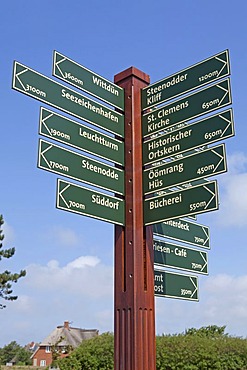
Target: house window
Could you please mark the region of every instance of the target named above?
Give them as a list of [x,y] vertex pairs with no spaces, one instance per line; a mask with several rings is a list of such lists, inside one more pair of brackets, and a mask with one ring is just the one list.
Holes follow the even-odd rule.
[[46,366],[46,360],[40,360],[40,365],[41,367]]
[[51,351],[51,346],[46,346],[45,352],[48,353],[52,352]]
[[67,352],[67,348],[65,347],[66,346],[62,347],[61,351],[63,354]]

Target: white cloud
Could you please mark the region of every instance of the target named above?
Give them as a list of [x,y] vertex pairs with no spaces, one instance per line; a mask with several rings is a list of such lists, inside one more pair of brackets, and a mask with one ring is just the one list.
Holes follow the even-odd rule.
[[229,170],[227,174],[219,178],[220,211],[218,213],[217,217],[217,221],[220,225],[225,226],[237,226],[239,227],[247,225],[247,156],[242,153],[236,153],[227,157]]
[[[104,265],[97,256],[81,256],[73,260],[62,266],[54,259],[49,261],[46,265],[36,264],[32,264],[25,267],[27,274],[25,278],[15,288],[15,292],[18,296],[18,300],[11,302],[7,302],[7,308],[1,312],[1,330],[10,334],[0,340],[0,346],[16,339],[21,345],[31,340],[40,341],[45,337],[58,325],[62,325],[65,320],[73,321],[73,326],[88,328],[95,328],[101,331],[113,331],[113,267]],[[22,322],[26,329],[21,328],[19,322]],[[11,337],[13,332],[15,337]]]
[[4,220],[4,225],[3,223],[2,229],[4,237],[4,247],[8,248],[12,247],[13,242],[14,244],[15,237],[15,233],[13,228]]
[[113,306],[112,309],[110,309],[102,310],[96,313],[95,317],[100,326],[101,330],[101,332],[111,331],[113,332],[114,321]]
[[245,226],[247,223],[247,173],[229,176],[228,175],[223,184],[222,182],[219,187],[220,199],[220,210],[218,220],[219,223],[225,226],[234,226],[232,225],[241,226]]
[[79,268],[83,268],[87,266],[95,267],[100,261],[97,257],[91,256],[82,256],[67,264],[69,265],[65,266],[69,269]]
[[35,302],[34,302],[33,298],[27,295],[20,295],[17,300],[16,303],[16,310],[20,313],[27,313],[27,312],[31,313],[34,307],[33,307]]
[[113,282],[112,280],[113,268],[101,264],[97,256],[81,256],[64,266],[59,265],[58,261],[54,260],[49,261],[46,266],[44,266],[37,264],[32,264],[26,267],[27,275],[24,282],[31,288],[45,292],[49,292],[50,295],[53,290],[55,295],[65,291],[67,295],[75,294],[76,293],[81,294],[86,297],[100,297],[111,295]]
[[247,161],[247,157],[245,153],[241,152],[235,152],[234,154],[228,155],[227,156],[228,172],[231,174],[237,174],[241,173],[246,172],[247,168],[246,169]]
[[79,241],[79,239],[75,232],[72,230],[71,229],[58,226],[55,226],[49,233],[54,243],[58,244],[62,246],[67,246],[69,247],[77,245]]
[[247,336],[247,275],[235,277],[230,275],[225,274],[223,275],[218,275],[208,278],[205,282],[203,289],[206,296],[206,303],[204,307],[204,316],[212,321],[219,321],[226,324],[229,331],[236,333],[240,333],[240,335]]
[[56,260],[51,260],[47,263],[47,267],[51,269],[51,270],[56,269],[60,268],[59,267],[59,262]]

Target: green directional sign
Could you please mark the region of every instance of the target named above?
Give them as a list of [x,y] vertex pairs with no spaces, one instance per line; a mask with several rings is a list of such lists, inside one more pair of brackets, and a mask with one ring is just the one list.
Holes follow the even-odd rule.
[[156,197],[149,198],[144,201],[144,221],[145,225],[149,225],[162,222],[171,219],[181,217],[212,211],[218,209],[218,191],[216,181],[211,181],[206,184],[198,185],[187,189],[176,191]]
[[146,87],[142,91],[142,110],[160,104],[165,101],[178,96],[191,90],[213,82],[230,74],[229,57],[228,49],[203,61],[172,75]]
[[202,251],[197,250],[179,245],[170,243],[156,239],[155,239],[153,243],[154,255],[154,264],[164,267],[172,268],[181,269],[198,273],[204,274],[208,274],[208,264],[207,253]]
[[155,235],[179,241],[193,245],[198,246],[202,248],[210,249],[210,234],[209,229],[207,226],[196,223],[187,220],[179,219],[174,220],[169,220],[162,223],[154,224],[153,227],[153,231],[154,235]]
[[79,93],[65,86],[50,79],[22,64],[15,62],[14,65],[13,80],[12,87],[16,90],[61,110],[76,117],[91,123],[116,135],[123,137],[124,135],[124,116],[121,114]]
[[[203,179],[198,180],[185,183],[178,185],[175,186],[170,189],[167,189],[169,188],[159,191],[156,192],[152,195],[159,196],[160,196],[170,192],[174,192],[176,190],[182,189],[186,189],[196,185],[200,185],[203,184],[208,183],[209,180],[203,178]],[[188,217],[190,219],[196,220],[197,219],[197,215],[196,214],[194,215],[185,216]]]
[[58,52],[54,50],[53,67],[53,75],[58,78],[69,83],[86,92],[124,111],[124,90],[117,85],[93,72]]
[[56,205],[58,209],[60,209],[78,214],[87,216],[112,223],[121,225],[125,225],[124,216],[124,211],[125,205],[124,200],[114,197],[108,195],[100,192],[91,190],[65,181],[58,179],[57,188],[57,201]]
[[124,171],[95,160],[64,148],[42,140],[39,140],[39,148],[38,167],[64,176],[90,184],[120,194],[124,194]]
[[194,301],[198,301],[198,280],[196,276],[187,275],[168,272],[155,269],[154,272],[154,290],[155,296],[182,299]]
[[204,178],[222,173],[227,171],[226,162],[225,145],[223,144],[189,155],[180,159],[168,162],[164,164],[147,169],[143,173],[143,182],[144,194],[153,193],[170,187],[177,186],[183,183]]
[[234,136],[234,128],[232,110],[228,110],[224,111],[210,117],[186,126],[180,129],[173,130],[173,132],[158,136],[156,138],[148,140],[143,143],[143,163],[145,164],[156,162],[180,154],[185,151],[190,150]]
[[147,113],[143,115],[142,119],[143,135],[144,137],[152,135],[176,124],[187,121],[208,113],[225,106],[231,104],[230,81],[231,80],[227,79],[211,86],[189,95],[182,99],[176,101]]
[[89,127],[69,119],[57,113],[51,111],[45,108],[41,107],[40,114],[40,124],[39,133],[42,135],[76,148],[98,156],[105,159],[124,166],[124,143],[121,141],[90,128]]

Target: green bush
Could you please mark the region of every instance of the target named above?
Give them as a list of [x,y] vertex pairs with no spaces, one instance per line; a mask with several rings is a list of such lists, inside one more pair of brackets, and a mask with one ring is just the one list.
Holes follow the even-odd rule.
[[69,370],[67,369],[74,370],[80,370],[82,369],[82,365],[81,364],[77,359],[72,356],[68,357],[66,357],[62,360],[57,360],[57,364],[58,364],[60,370]]
[[178,370],[180,369],[187,370],[240,370],[247,369],[247,341],[243,339],[230,337],[221,337],[215,338],[196,336],[179,335],[177,336],[167,336],[157,337],[156,342],[156,350],[157,354],[156,359],[156,370]]
[[[223,327],[219,328],[212,326],[199,329],[190,329],[183,334],[156,336],[156,370],[247,370],[247,340],[242,338],[232,337],[224,333]],[[114,341],[113,334],[109,333],[105,333],[90,340],[85,341],[68,357],[58,361],[60,370],[114,370]]]
[[114,369],[114,339],[113,334],[109,333],[105,333],[101,335],[89,340],[83,341],[82,343],[67,359],[58,361],[58,364],[61,370],[99,370],[109,370]]

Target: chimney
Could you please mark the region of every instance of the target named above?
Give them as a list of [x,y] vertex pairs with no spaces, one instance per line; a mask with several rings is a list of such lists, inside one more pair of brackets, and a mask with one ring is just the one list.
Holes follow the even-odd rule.
[[64,321],[64,327],[65,329],[69,329],[69,321]]

